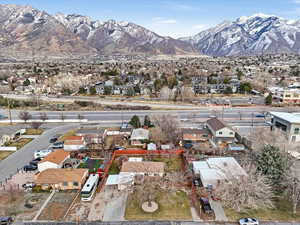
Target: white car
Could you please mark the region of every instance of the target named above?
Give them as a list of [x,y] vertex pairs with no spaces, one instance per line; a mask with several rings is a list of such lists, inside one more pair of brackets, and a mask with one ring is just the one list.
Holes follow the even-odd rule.
[[251,218],[243,218],[239,220],[239,224],[242,225],[259,225],[259,223],[257,219]]
[[52,152],[54,151],[50,149],[46,149],[44,150],[38,150],[34,152],[34,159],[40,158],[44,158],[45,157]]

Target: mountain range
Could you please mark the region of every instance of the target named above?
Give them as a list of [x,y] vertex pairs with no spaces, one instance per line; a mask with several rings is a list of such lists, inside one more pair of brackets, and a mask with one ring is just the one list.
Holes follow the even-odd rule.
[[260,14],[256,14],[248,17],[241,17],[234,21],[226,21],[212,28],[205,30],[194,36],[177,39],[161,36],[143,27],[133,23],[127,22],[119,22],[114,20],[104,21],[93,20],[89,17],[75,14],[67,15],[60,13],[51,15],[44,11],[37,10],[30,6],[6,5],[0,4],[0,55],[23,56],[34,54],[41,56],[93,55],[100,54],[108,55],[115,54],[145,54],[149,55],[168,54],[172,55],[201,54],[219,56],[258,55],[265,54],[288,53],[300,53],[300,21],[287,20],[276,16]]

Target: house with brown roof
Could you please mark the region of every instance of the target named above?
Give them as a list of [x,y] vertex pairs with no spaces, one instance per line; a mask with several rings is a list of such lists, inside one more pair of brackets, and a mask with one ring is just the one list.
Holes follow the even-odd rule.
[[64,142],[64,150],[67,151],[75,151],[82,150],[86,149],[86,142],[83,136],[69,136],[71,137],[67,137]]
[[207,128],[208,128],[212,135],[212,141],[216,143],[223,143],[221,142],[229,143],[233,143],[235,140],[235,132],[233,129],[226,125],[220,120],[216,118],[211,118],[206,122]]
[[62,168],[57,169],[51,168],[53,169],[48,169],[43,171],[39,173],[35,176],[35,184],[41,186],[43,190],[46,190],[50,188],[57,190],[78,190],[82,188],[89,174],[88,169],[60,169]]
[[104,130],[96,127],[94,128],[82,128],[78,130],[77,129],[76,135],[79,136],[84,137],[85,141],[89,144],[101,144],[103,142],[104,138]]
[[186,142],[204,142],[209,140],[209,131],[206,129],[192,129],[184,128],[186,129],[182,129],[182,133],[183,141]]
[[41,172],[48,169],[53,168],[62,168],[65,161],[70,158],[70,153],[65,151],[61,149],[59,149],[49,154],[42,160],[38,163],[38,171]]

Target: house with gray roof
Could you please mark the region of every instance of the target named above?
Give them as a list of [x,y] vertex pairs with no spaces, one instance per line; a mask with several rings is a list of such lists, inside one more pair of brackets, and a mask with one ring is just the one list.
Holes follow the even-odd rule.
[[232,128],[228,127],[225,123],[217,118],[210,118],[206,123],[207,127],[209,130],[212,136],[212,141],[215,143],[223,143],[221,142],[230,143],[234,143],[235,139],[235,132]]

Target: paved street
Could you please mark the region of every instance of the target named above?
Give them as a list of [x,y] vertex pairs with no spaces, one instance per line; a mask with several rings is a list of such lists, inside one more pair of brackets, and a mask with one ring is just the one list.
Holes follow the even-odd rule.
[[48,140],[56,134],[62,134],[68,131],[69,130],[74,129],[79,126],[75,124],[68,124],[70,125],[65,125],[54,128],[46,131],[40,136],[16,152],[12,154],[4,160],[0,162],[0,182],[2,182],[7,178],[17,172],[17,170],[23,168],[23,166],[30,162],[33,158],[33,154],[35,150],[45,149],[46,148],[50,145]]

